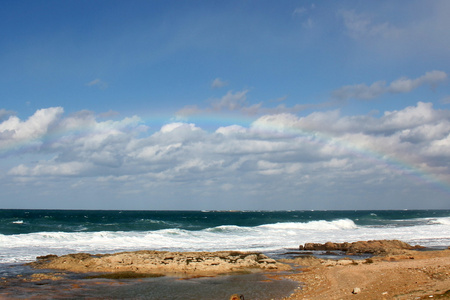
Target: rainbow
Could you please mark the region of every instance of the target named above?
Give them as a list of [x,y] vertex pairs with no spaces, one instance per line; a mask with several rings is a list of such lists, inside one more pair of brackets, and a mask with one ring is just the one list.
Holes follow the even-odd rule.
[[[258,131],[265,133],[281,132],[286,136],[294,138],[301,138],[305,142],[324,146],[332,144],[336,147],[355,156],[377,165],[381,166],[400,175],[408,177],[417,184],[426,184],[435,187],[446,195],[450,195],[450,182],[441,179],[436,175],[397,157],[371,149],[357,145],[346,140],[322,132],[314,131],[309,131],[301,128],[293,127],[286,127],[276,122],[272,122],[258,127]],[[238,124],[246,128],[250,128],[256,119],[244,116],[230,118],[222,114],[209,114],[207,115],[197,116],[193,119],[193,123],[203,128],[216,128],[224,126]]]

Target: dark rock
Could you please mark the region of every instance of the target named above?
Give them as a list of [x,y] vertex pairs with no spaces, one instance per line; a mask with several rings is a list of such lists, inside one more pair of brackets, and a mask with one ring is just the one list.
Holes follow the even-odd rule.
[[394,253],[400,250],[413,250],[423,248],[423,247],[416,245],[417,246],[412,246],[404,242],[397,240],[372,240],[368,241],[361,241],[350,243],[345,242],[343,243],[338,243],[328,242],[323,244],[317,243],[305,243],[304,246],[300,245],[299,249],[301,250],[318,251],[316,250],[325,251],[343,251],[347,254],[351,255],[356,254],[368,253],[377,255],[384,254]]
[[52,254],[49,255],[41,256],[36,257],[37,260],[50,260],[59,256]]

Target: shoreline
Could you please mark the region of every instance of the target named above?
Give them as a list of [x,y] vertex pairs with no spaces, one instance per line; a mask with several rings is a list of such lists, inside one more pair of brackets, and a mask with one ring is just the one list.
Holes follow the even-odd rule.
[[[121,294],[124,299],[134,293],[142,293],[149,296],[143,299],[158,299],[153,297],[158,293],[166,291],[179,296],[187,291],[196,293],[196,299],[208,299],[203,296],[210,292],[209,299],[226,299],[230,295],[241,292],[248,299],[283,299],[287,300],[306,299],[425,299],[432,295],[434,299],[450,299],[450,249],[422,251],[419,246],[413,246],[397,241],[368,241],[353,243],[330,243],[314,246],[340,258],[333,259],[310,255],[315,251],[302,250],[296,251],[297,257],[274,260],[262,254],[236,251],[196,252],[137,251],[95,255],[81,253],[59,256],[51,255],[38,258],[36,262],[25,265],[34,267],[34,274],[22,275],[7,279],[3,278],[0,285],[0,296],[12,299],[14,294],[27,293],[32,296],[44,291],[48,294],[66,293],[70,296],[108,297],[108,292]],[[166,277],[154,278],[129,276],[114,278],[95,276],[87,280],[85,274],[112,274],[128,271],[135,274],[164,274]],[[367,254],[353,258],[349,253],[350,249],[357,254]],[[219,287],[223,288],[220,295],[213,292]],[[149,260],[149,256],[153,256],[153,261]],[[335,250],[342,251],[336,255]],[[144,267],[153,264],[152,268]],[[345,245],[349,249],[341,249]],[[331,247],[328,251],[324,247]]]

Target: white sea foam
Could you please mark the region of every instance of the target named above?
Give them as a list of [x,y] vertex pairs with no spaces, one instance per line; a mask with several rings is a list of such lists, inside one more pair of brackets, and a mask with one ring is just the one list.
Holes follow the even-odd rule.
[[429,223],[434,224],[450,225],[450,217],[443,217],[441,218],[429,219]]
[[437,218],[422,222],[415,226],[379,227],[358,226],[352,221],[348,219],[329,221],[322,221],[279,223],[262,225],[254,227],[243,227],[231,225],[225,225],[207,229],[195,231],[180,229],[167,229],[152,231],[112,231],[90,232],[45,232],[10,235],[0,235],[0,263],[26,262],[34,260],[36,256],[51,254],[59,255],[77,252],[106,253],[147,249],[181,251],[206,251],[229,250],[258,251],[275,251],[296,248],[301,244],[308,242],[325,242],[330,241],[339,242],[378,239],[398,239],[413,244],[420,244],[424,246],[441,246],[450,245],[450,218]]
[[298,222],[278,223],[258,226],[262,228],[277,229],[285,230],[286,229],[300,230],[298,229],[309,230],[327,231],[329,230],[352,229],[356,229],[357,225],[353,221],[349,219],[340,219],[342,220],[326,221],[322,220],[318,221],[313,221],[305,223]]

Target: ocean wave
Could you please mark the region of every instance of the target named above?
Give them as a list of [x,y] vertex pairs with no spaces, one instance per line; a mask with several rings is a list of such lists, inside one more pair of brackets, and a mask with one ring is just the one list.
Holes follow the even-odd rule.
[[302,222],[290,222],[282,223],[268,224],[257,226],[263,228],[283,230],[297,229],[310,230],[316,230],[320,231],[325,230],[325,231],[332,230],[357,229],[358,227],[352,220],[348,219],[341,219],[337,220],[329,221],[322,220],[318,221]]
[[232,225],[223,225],[215,227],[204,229],[205,232],[218,233],[230,233],[247,232],[253,230],[249,227],[240,226]]
[[163,220],[147,219],[140,219],[135,222],[137,223],[146,224],[154,224],[163,225],[169,227],[178,227],[182,225],[181,223],[167,221]]
[[428,219],[428,223],[430,224],[449,225],[450,227],[450,217],[443,217],[439,218],[436,218]]
[[415,218],[411,219],[393,220],[391,222],[393,226],[410,226],[433,225],[450,225],[450,217],[430,217],[426,218]]
[[205,232],[220,233],[241,233],[255,231],[261,232],[259,231],[263,230],[268,231],[273,230],[277,231],[290,230],[336,230],[355,229],[359,227],[350,219],[340,219],[338,220],[328,221],[322,220],[318,221],[302,222],[281,222],[270,224],[265,224],[253,227],[246,226],[228,225],[224,225],[218,226],[211,228],[204,229]]
[[76,252],[105,253],[140,250],[199,251],[235,250],[250,251],[267,251],[287,249],[294,249],[307,242],[350,242],[360,240],[383,239],[397,239],[415,244],[419,241],[424,246],[434,246],[450,242],[450,217],[428,219],[427,222],[417,222],[415,226],[380,227],[359,226],[349,219],[341,219],[329,221],[292,222],[267,224],[256,226],[223,225],[200,230],[191,230],[175,228],[141,231],[50,232],[27,233],[6,235],[0,234],[0,263],[18,262],[34,260],[36,256],[51,254],[59,255]]

